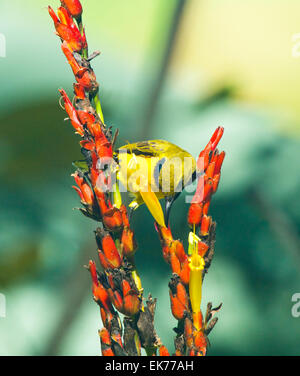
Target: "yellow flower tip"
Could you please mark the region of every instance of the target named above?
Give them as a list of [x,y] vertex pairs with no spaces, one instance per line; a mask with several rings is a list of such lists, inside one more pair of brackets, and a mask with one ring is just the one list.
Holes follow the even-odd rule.
[[122,205],[122,200],[121,193],[120,193],[118,184],[116,184],[118,183],[114,184],[113,194],[113,198],[114,206],[119,209]]
[[194,231],[189,233],[188,242],[189,245],[188,250],[188,255],[190,255],[190,256],[194,253],[196,253],[198,246],[199,241],[201,241],[201,239],[196,235]]
[[[188,252],[190,256],[189,258],[190,276],[189,287],[189,291],[192,309],[194,317],[198,317],[197,314],[200,310],[202,295],[202,273],[204,269],[205,263],[204,258],[198,254],[198,244],[201,240],[194,232],[190,232],[188,242],[189,240],[189,248]],[[196,328],[199,326],[199,322],[193,322]]]
[[199,272],[203,270],[204,269],[205,263],[204,258],[198,254],[195,253],[194,252],[190,258],[190,267],[191,271]]

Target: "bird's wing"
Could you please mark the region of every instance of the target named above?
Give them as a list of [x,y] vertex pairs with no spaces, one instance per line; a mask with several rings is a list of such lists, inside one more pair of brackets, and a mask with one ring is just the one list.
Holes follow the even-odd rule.
[[128,154],[142,155],[146,157],[150,157],[157,156],[162,153],[166,153],[170,148],[172,144],[166,141],[162,140],[151,140],[147,141],[143,141],[126,145],[123,146],[119,149],[121,152],[126,150]]

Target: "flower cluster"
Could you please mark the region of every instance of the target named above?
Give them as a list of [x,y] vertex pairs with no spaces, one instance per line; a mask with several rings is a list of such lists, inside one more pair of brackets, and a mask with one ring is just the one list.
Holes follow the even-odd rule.
[[[101,271],[98,272],[94,261],[90,261],[88,266],[92,279],[92,290],[94,299],[99,306],[103,327],[99,332],[102,354],[106,356],[117,355],[140,355],[143,347],[149,355],[169,356],[169,352],[157,336],[154,326],[154,318],[156,302],[150,294],[144,305],[141,281],[135,266],[134,256],[137,249],[134,233],[130,225],[129,217],[116,183],[113,178],[113,160],[116,135],[112,135],[111,128],[105,124],[99,97],[99,85],[90,63],[99,53],[88,55],[88,45],[82,21],[82,7],[79,0],[61,0],[61,5],[56,14],[52,8],[48,9],[61,43],[62,50],[74,74],[74,97],[71,101],[66,92],[62,88],[60,92],[65,110],[75,131],[80,137],[80,145],[85,161],[75,162],[76,170],[73,175],[76,184],[75,189],[81,200],[81,212],[98,223],[95,234]],[[163,220],[155,225],[161,241],[164,259],[169,263],[173,274],[169,286],[172,315],[178,320],[175,342],[175,355],[205,355],[208,343],[207,336],[217,321],[213,317],[220,307],[213,309],[209,302],[204,319],[201,311],[202,281],[211,263],[214,252],[215,225],[208,213],[212,195],[216,192],[220,178],[220,173],[225,154],[217,151],[217,146],[223,134],[223,128],[219,127],[197,160],[196,174],[198,178],[197,188],[188,212],[188,223],[192,229],[189,235],[189,250],[185,252],[182,242],[173,238],[170,227],[166,227]],[[125,316],[121,323],[119,312]]]
[[217,312],[220,307],[213,310],[209,304],[204,321],[200,307],[202,295],[202,281],[211,263],[214,252],[215,225],[208,213],[209,206],[212,195],[216,192],[220,178],[221,167],[225,156],[224,152],[219,153],[216,148],[223,134],[223,128],[217,128],[208,144],[200,154],[197,161],[197,173],[199,177],[196,191],[188,212],[188,223],[193,230],[189,235],[189,250],[186,254],[183,245],[179,240],[174,240],[170,228],[157,226],[158,231],[162,246],[163,256],[166,262],[170,264],[173,274],[169,284],[171,307],[173,315],[178,321],[177,335],[175,341],[176,355],[206,355],[208,342],[207,337],[217,320],[209,321],[212,317],[211,312]]
[[[113,146],[115,138],[110,129],[105,124],[99,97],[99,86],[90,63],[91,59],[100,53],[95,53],[88,58],[88,46],[82,22],[82,8],[79,0],[61,0],[62,6],[58,8],[57,16],[51,7],[48,8],[58,36],[60,37],[62,50],[73,72],[76,81],[74,85],[74,97],[72,101],[63,89],[59,90],[63,101],[65,110],[75,131],[80,137],[80,147],[86,162],[74,162],[77,169],[73,175],[76,185],[73,187],[79,195],[82,205],[81,212],[86,216],[98,222],[100,226],[95,230],[99,261],[102,268],[101,272],[97,272],[95,262],[89,261],[89,268],[92,279],[92,288],[94,299],[100,307],[100,312],[104,328],[99,333],[103,355],[140,355],[142,346],[151,354],[162,346],[154,330],[154,314],[156,302],[149,297],[144,308],[143,303],[143,291],[134,261],[134,256],[137,246],[134,235],[130,225],[126,207],[122,203],[122,198],[116,187],[112,196],[111,164],[113,160]],[[126,316],[122,325],[119,312]]]

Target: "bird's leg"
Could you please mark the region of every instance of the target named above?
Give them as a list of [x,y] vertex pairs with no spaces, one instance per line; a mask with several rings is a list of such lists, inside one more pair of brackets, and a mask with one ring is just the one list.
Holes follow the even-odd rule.
[[169,222],[169,218],[171,209],[174,202],[177,199],[181,192],[178,192],[174,194],[176,195],[170,196],[166,196],[165,199],[165,222],[168,227]]

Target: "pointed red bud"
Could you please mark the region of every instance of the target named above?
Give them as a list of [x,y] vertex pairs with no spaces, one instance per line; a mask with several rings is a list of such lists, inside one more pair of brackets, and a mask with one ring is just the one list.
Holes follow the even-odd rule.
[[72,16],[73,17],[77,19],[81,17],[82,13],[82,6],[79,0],[61,0],[61,2],[62,6],[66,8]]

